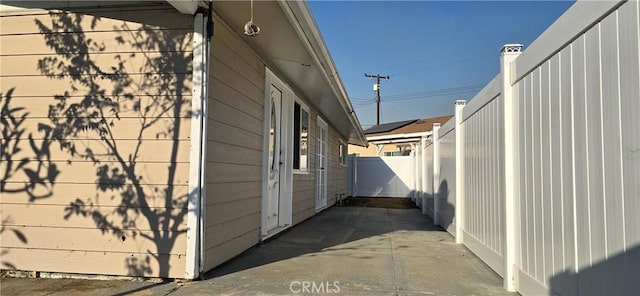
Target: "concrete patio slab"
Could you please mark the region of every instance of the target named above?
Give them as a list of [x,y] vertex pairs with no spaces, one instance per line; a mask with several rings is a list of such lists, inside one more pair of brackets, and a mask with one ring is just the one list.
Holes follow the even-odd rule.
[[204,280],[179,284],[175,282],[157,283],[134,281],[119,281],[28,279],[3,278],[0,283],[2,295],[122,295],[130,293],[137,295],[278,295],[323,294],[352,295],[515,295],[502,289],[502,279],[464,246],[455,244],[453,237],[439,227],[433,226],[431,220],[420,214],[420,209],[396,209],[353,207],[333,207],[315,216],[268,242],[252,249],[206,274]]
[[301,285],[306,282],[317,286],[336,283],[342,295],[511,295],[502,289],[502,279],[463,246],[455,244],[452,236],[433,224],[431,220],[421,215],[419,209],[394,209],[346,207],[342,208],[332,208],[312,218],[270,242],[254,249],[207,274],[207,280],[188,284],[176,291],[175,295],[212,294],[240,295],[260,293],[271,294],[304,294]]

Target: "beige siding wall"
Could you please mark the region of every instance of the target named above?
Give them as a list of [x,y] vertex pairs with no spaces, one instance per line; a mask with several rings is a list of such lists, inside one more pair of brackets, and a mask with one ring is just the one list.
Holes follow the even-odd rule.
[[331,206],[335,204],[336,200],[336,195],[343,194],[347,195],[348,169],[346,165],[341,165],[339,161],[339,150],[340,140],[344,140],[337,131],[337,130],[330,125],[329,127],[328,142],[328,159],[327,182],[328,182],[327,189],[327,206]]
[[216,25],[212,42],[212,54],[210,76],[207,163],[207,196],[205,246],[205,270],[210,269],[235,256],[258,242],[261,218],[263,128],[265,65],[255,52],[220,19],[215,18]]
[[191,75],[193,18],[179,14],[166,4],[148,7],[88,8],[67,13],[32,10],[0,14],[0,84],[2,115],[2,159],[0,163],[2,232],[1,251],[2,268],[70,273],[173,277],[185,277],[186,215],[188,189]]
[[[265,81],[265,62],[240,37],[227,26],[221,18],[216,17],[216,27],[212,44],[212,54],[210,76],[207,163],[207,195],[205,249],[205,270],[211,269],[230,259],[256,244],[260,238],[262,195],[262,182]],[[292,220],[294,225],[314,215],[315,211],[315,180],[317,112],[310,108],[309,113],[309,170],[305,173],[293,173]],[[338,164],[338,133],[330,126],[329,142],[328,201],[331,206],[335,201],[334,193],[347,193],[347,169]],[[300,97],[304,104],[311,107],[306,98]]]
[[294,225],[314,215],[315,213],[315,191],[316,187],[315,183],[316,167],[317,125],[317,113],[310,109],[309,120],[308,159],[309,161],[309,165],[307,173],[294,173],[293,178],[293,193],[292,222]]
[[[317,113],[311,110],[310,119],[309,166],[308,174],[294,174],[293,182],[293,223],[294,225],[309,218],[315,214],[316,182],[316,171],[317,122]],[[327,175],[327,207],[332,206],[336,200],[336,194],[347,194],[347,176],[348,172],[347,167],[339,164],[339,143],[340,139],[344,140],[339,134],[336,129],[329,125],[328,130],[328,151],[327,160],[328,164]]]

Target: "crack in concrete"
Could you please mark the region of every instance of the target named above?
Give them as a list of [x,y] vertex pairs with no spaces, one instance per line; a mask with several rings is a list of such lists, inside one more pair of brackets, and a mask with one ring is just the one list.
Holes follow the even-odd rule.
[[62,290],[67,287],[73,284],[73,282],[70,282],[66,284],[61,286],[60,288],[52,291],[46,294],[45,295],[45,296],[47,295],[51,295],[57,292]]
[[171,294],[175,292],[181,288],[181,286],[176,285],[176,286],[171,289],[172,290],[166,291],[168,292],[163,295],[164,296],[166,296]]
[[389,209],[386,209],[385,214],[386,212],[387,220],[388,222],[391,227],[391,230],[388,235],[389,235],[390,250],[392,259],[393,275],[394,279],[395,295],[399,295],[398,279],[397,272],[396,259],[394,251],[393,236],[393,231],[395,231],[393,220],[389,212]]

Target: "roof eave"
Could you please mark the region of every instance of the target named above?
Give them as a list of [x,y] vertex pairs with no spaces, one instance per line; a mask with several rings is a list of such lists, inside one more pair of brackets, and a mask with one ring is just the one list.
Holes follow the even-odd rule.
[[285,13],[291,16],[292,25],[297,27],[306,39],[305,44],[309,46],[308,51],[318,63],[323,76],[330,84],[334,93],[348,118],[353,128],[351,135],[347,135],[349,143],[361,146],[367,147],[368,145],[365,135],[349,99],[336,67],[330,55],[327,47],[320,33],[316,23],[306,1],[290,1],[280,0],[280,3]]

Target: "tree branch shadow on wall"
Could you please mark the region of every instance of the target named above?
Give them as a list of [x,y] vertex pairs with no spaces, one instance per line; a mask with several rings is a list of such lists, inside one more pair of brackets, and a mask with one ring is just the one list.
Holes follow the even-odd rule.
[[[12,101],[15,88],[11,88],[5,93],[0,92],[0,122],[2,126],[2,145],[0,145],[0,160],[2,164],[0,168],[0,195],[6,196],[12,194],[25,194],[30,203],[46,198],[51,197],[57,176],[60,172],[55,164],[51,160],[50,148],[51,140],[45,140],[40,143],[33,134],[29,132],[25,126],[25,121],[29,115],[25,108],[16,106]],[[3,213],[0,228],[0,236],[9,231],[23,244],[28,245],[28,237],[14,223],[12,214]],[[2,268],[17,269],[13,263],[3,260],[1,262]],[[0,258],[5,258],[9,251],[4,248],[0,253]],[[29,181],[24,181],[25,175]]]
[[[159,29],[143,25],[133,28],[126,21],[113,28],[115,38],[107,42],[94,39],[86,33],[95,30],[102,17],[75,13],[50,13],[50,22],[35,20],[45,42],[56,54],[43,57],[38,62],[39,72],[53,80],[62,79],[70,83],[69,90],[54,95],[48,114],[49,122],[39,123],[39,129],[46,134],[47,141],[55,141],[68,156],[68,164],[90,163],[95,170],[95,192],[80,195],[65,208],[63,215],[66,220],[76,217],[91,219],[101,234],[112,236],[123,242],[129,239],[136,241],[148,241],[156,249],[148,249],[143,257],[130,256],[125,263],[129,275],[168,277],[176,240],[186,233],[186,214],[188,195],[184,187],[176,188],[176,184],[188,181],[178,177],[179,153],[188,153],[188,149],[180,150],[181,130],[185,120],[200,114],[191,114],[190,99],[184,95],[189,89],[192,55],[189,49],[190,40],[185,33]],[[154,142],[163,141],[168,149],[155,152]],[[151,170],[159,164],[166,168],[166,173]],[[167,176],[164,181],[152,180],[155,175]],[[104,64],[104,56],[113,55],[113,60]],[[117,47],[128,48],[128,52],[121,54]],[[159,270],[153,270],[152,259],[156,262]]]

